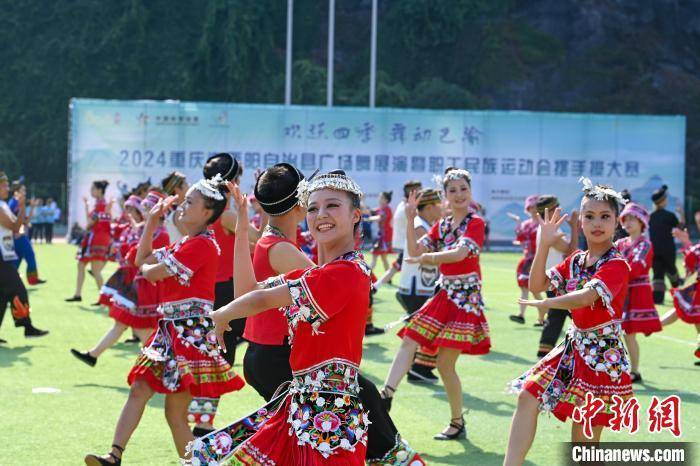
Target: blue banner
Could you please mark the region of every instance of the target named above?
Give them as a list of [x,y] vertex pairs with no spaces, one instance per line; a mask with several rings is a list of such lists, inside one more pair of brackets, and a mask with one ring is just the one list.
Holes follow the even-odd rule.
[[434,176],[452,165],[472,171],[474,199],[485,207],[493,239],[512,239],[514,223],[505,214],[510,211],[522,215],[524,197],[533,194],[556,194],[567,209],[576,208],[580,197],[579,177],[585,176],[618,189],[629,188],[634,200],[650,205],[650,193],[664,183],[671,187],[671,208],[683,204],[686,120],[684,116],[603,115],[507,111],[452,111],[260,105],[166,101],[125,101],[74,99],[70,103],[71,118],[69,158],[69,212],[71,221],[85,222],[80,199],[89,193],[89,184],[95,179],[106,178],[112,182],[107,195],[113,198],[149,177],[155,185],[171,170],[183,171],[192,182],[201,177],[202,165],[211,153],[231,151],[244,165],[243,189],[250,192],[255,170],[281,162],[293,163],[308,175],[315,170],[344,169],[365,189],[368,206],[375,207],[379,191],[394,190],[394,205],[401,199],[403,183],[409,179],[421,180],[425,186],[434,186]]

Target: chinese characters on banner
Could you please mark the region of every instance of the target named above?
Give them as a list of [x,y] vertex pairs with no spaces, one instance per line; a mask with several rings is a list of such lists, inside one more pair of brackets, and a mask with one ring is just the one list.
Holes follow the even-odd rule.
[[69,214],[82,223],[80,201],[93,179],[106,178],[112,181],[107,197],[118,198],[117,186],[127,187],[148,179],[156,183],[172,170],[182,171],[192,181],[201,176],[201,169],[209,154],[225,151],[233,153],[244,164],[243,189],[249,190],[255,170],[283,162],[294,164],[306,173],[343,169],[361,185],[371,206],[380,190],[399,192],[407,179],[417,179],[427,186],[433,186],[433,177],[452,165],[473,172],[473,197],[486,208],[492,239],[512,240],[512,223],[505,214],[522,209],[525,197],[535,193],[556,193],[565,209],[576,207],[581,192],[576,181],[582,176],[631,191],[634,198],[644,202],[661,183],[671,186],[679,193],[671,199],[671,207],[684,190],[685,117],[675,117],[486,111],[448,111],[228,104],[167,101],[114,101],[75,99],[71,101],[71,130],[69,176]]

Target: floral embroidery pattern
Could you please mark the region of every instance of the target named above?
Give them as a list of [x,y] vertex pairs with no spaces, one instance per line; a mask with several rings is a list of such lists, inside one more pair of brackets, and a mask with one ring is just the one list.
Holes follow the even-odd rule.
[[478,316],[482,313],[484,305],[481,293],[481,281],[476,273],[472,273],[467,275],[453,276],[444,276],[439,280],[441,288],[445,289],[450,300],[461,309],[467,312],[472,313]]
[[291,398],[287,421],[290,426],[289,434],[295,434],[299,445],[308,444],[326,458],[339,448],[353,452],[358,442],[366,443],[366,433],[370,422],[358,397],[359,387],[357,380],[358,368],[349,362],[335,360],[294,375],[289,391]]
[[399,433],[397,433],[394,445],[383,457],[374,459],[367,459],[367,463],[371,466],[391,465],[394,466],[423,466],[426,464],[416,458],[416,453],[401,437]]
[[564,341],[554,349],[536,365],[518,378],[510,383],[510,392],[517,393],[521,391],[526,381],[539,373],[543,364],[561,355],[561,358],[555,372],[539,398],[540,402],[539,408],[544,411],[552,411],[571,388],[575,364],[574,351],[576,351],[590,369],[607,374],[613,382],[620,382],[623,373],[630,373],[630,365],[627,353],[622,342],[622,330],[619,323],[609,323],[604,325],[590,329],[582,330],[571,326]]
[[177,333],[177,338],[186,348],[191,346],[211,357],[219,356],[219,352],[213,325],[210,319],[206,316],[213,308],[212,303],[208,301],[192,299],[175,303],[169,303],[161,308],[165,315],[159,322],[159,327],[155,336],[150,345],[142,349],[142,357],[154,362],[163,362],[161,377],[163,386],[172,391],[176,391],[179,387],[182,371],[175,357],[168,328],[174,326]]
[[[280,309],[284,314],[288,320],[290,340],[292,339],[297,327],[300,322],[308,322],[312,327],[313,334],[321,333],[319,326],[328,319],[327,315],[315,301],[310,291],[306,282],[306,276],[311,272],[321,267],[312,267],[304,272],[304,274],[298,279],[284,281],[289,288],[293,303],[292,305]],[[356,251],[352,251],[337,258],[333,261],[343,260],[352,262],[359,267],[366,276],[370,275],[371,271],[360,252]],[[283,283],[281,277],[273,277],[273,281],[268,284],[269,279],[265,283],[266,286],[276,286]]]
[[464,247],[468,248],[469,252],[469,256],[479,255],[480,249],[476,242],[466,235],[467,227],[474,215],[468,214],[457,227],[453,229],[454,217],[450,216],[440,220],[438,231],[439,239],[435,241],[427,235],[424,235],[419,242],[431,252],[437,251],[456,249]]

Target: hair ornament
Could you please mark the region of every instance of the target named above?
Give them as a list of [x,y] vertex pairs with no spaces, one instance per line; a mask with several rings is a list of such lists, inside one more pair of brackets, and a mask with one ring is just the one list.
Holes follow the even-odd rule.
[[219,201],[224,200],[224,196],[222,194],[219,190],[219,186],[223,184],[224,180],[221,174],[218,173],[210,179],[202,179],[193,185],[193,188],[200,192],[203,196]]
[[603,187],[598,185],[594,185],[590,179],[586,177],[580,177],[579,182],[583,184],[582,190],[585,194],[594,198],[599,201],[603,201],[607,198],[614,198],[620,205],[625,205],[627,201],[620,192],[608,187]]

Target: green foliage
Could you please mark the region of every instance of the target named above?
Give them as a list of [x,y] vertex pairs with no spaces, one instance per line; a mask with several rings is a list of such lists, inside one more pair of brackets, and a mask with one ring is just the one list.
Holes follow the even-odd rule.
[[[65,183],[68,140],[68,101],[73,97],[128,99],[170,99],[279,104],[283,101],[286,28],[286,2],[278,0],[212,0],[205,2],[138,0],[47,2],[38,0],[0,1],[0,61],[3,65],[0,82],[0,168],[23,173],[33,182]],[[700,124],[700,80],[693,73],[693,55],[670,57],[680,39],[668,35],[662,23],[630,20],[618,31],[605,28],[606,41],[587,44],[586,37],[559,24],[562,18],[577,20],[577,2],[564,1],[551,8],[544,2],[515,2],[511,0],[383,0],[379,2],[377,106],[468,109],[481,108],[684,114],[688,116],[688,183],[690,196],[700,200],[700,185],[692,175],[700,169]],[[368,105],[370,12],[367,0],[345,0],[336,4],[336,28],[334,105]],[[327,1],[295,0],[293,59],[293,104],[325,105],[326,101]],[[616,6],[596,5],[598,15]]]

